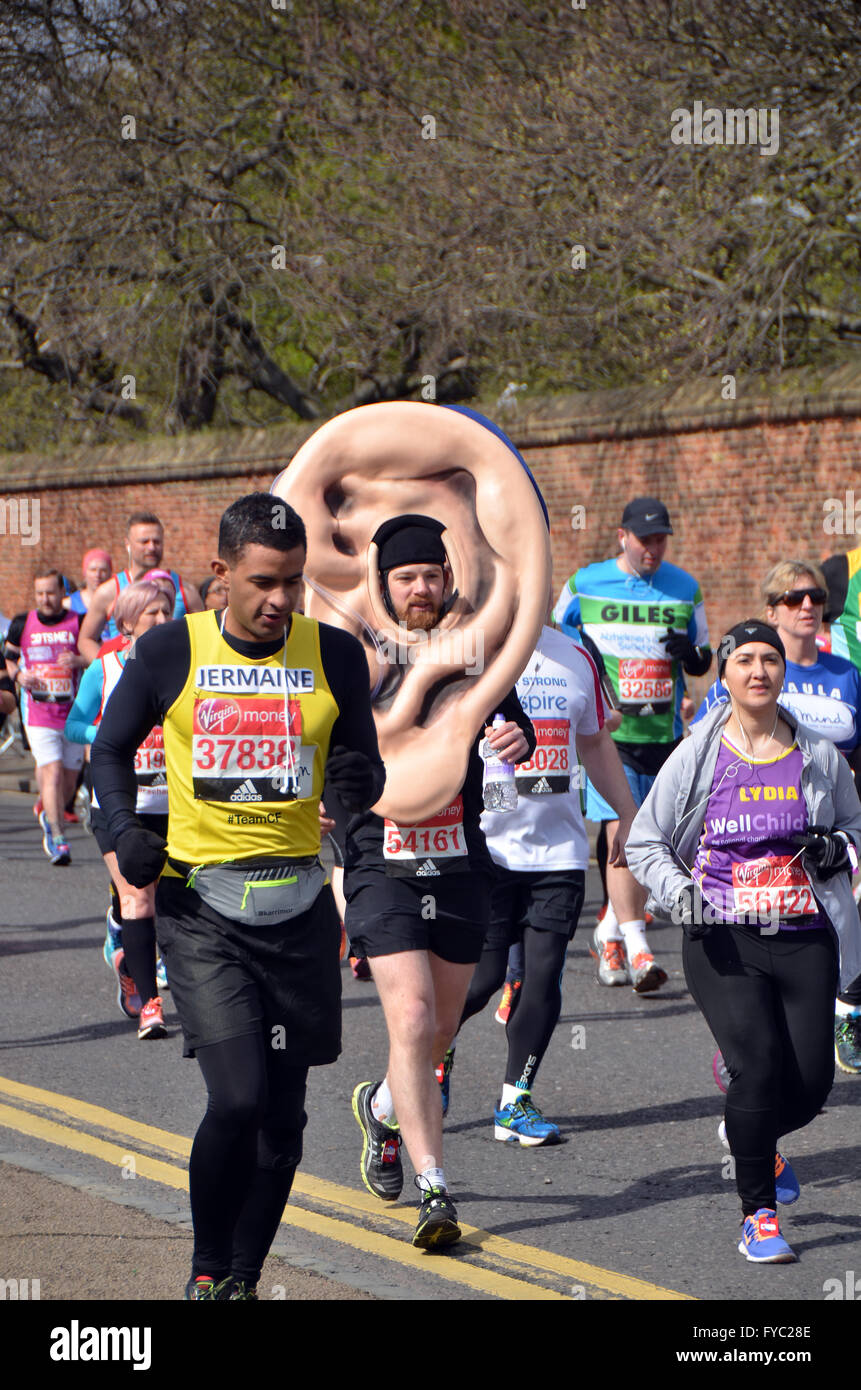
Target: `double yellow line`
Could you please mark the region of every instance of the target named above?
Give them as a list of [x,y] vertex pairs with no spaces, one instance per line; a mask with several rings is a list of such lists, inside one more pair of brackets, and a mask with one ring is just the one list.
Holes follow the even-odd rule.
[[[409,1208],[385,1206],[366,1193],[299,1172],[282,1224],[295,1227],[401,1266],[422,1271],[445,1283],[464,1286],[485,1296],[506,1300],[569,1301],[573,1298],[679,1300],[687,1295],[463,1225],[463,1238],[456,1251],[442,1258],[416,1250],[402,1233],[390,1235],[373,1227],[412,1228],[416,1214]],[[174,1189],[188,1190],[187,1162],[192,1140],[136,1121],[87,1102],[0,1077],[0,1095],[17,1104],[0,1103],[0,1127],[95,1158]]]

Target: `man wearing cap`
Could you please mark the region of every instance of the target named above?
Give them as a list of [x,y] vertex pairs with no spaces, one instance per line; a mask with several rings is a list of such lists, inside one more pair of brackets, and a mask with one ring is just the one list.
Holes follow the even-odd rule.
[[[479,960],[488,919],[492,864],[479,823],[482,809],[482,763],[478,748],[483,735],[503,760],[519,763],[530,756],[535,746],[534,732],[513,690],[487,713],[487,725],[498,709],[506,722],[477,731],[462,789],[452,802],[421,824],[402,825],[368,812],[353,816],[347,828],[345,887],[347,903],[346,925],[355,953],[368,958],[384,1011],[390,1042],[388,1069],[382,1082],[361,1082],[353,1093],[353,1111],[363,1135],[362,1180],[382,1200],[395,1200],[402,1190],[401,1137],[414,1165],[422,1202],[413,1243],[420,1248],[442,1247],[457,1241],[461,1234],[442,1168],[442,1111],[440,1090],[435,1074],[456,1031],[475,964]],[[455,599],[440,523],[421,515],[405,515],[386,522],[376,531],[382,597],[390,614],[409,631],[432,631]]]
[[[580,569],[565,583],[553,614],[562,631],[591,638],[600,652],[624,717],[613,735],[636,803],[642,804],[660,768],[682,736],[681,704],[685,673],[697,677],[707,673],[712,659],[701,590],[694,577],[663,559],[672,527],[666,506],[656,498],[639,497],[626,504],[618,531],[619,555]],[[666,973],[656,964],[645,935],[645,893],[627,869],[607,865],[607,886],[610,903],[593,936],[593,953],[598,961],[598,981],[607,985],[624,984],[628,979],[639,994],[659,988],[666,980]],[[611,841],[619,823],[617,813],[589,785],[586,809],[587,818],[606,822]]]

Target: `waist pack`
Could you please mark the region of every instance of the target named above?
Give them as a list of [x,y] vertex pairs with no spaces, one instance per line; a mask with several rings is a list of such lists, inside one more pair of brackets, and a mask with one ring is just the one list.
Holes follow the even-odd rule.
[[305,912],[313,905],[326,880],[325,870],[317,857],[254,864],[236,862],[197,866],[187,876],[186,885],[198,893],[206,904],[230,920],[256,926],[280,922]]

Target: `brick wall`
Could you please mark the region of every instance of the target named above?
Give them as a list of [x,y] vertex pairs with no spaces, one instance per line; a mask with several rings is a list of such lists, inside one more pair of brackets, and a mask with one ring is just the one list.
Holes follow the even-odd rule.
[[[727,406],[642,392],[571,398],[535,404],[521,417],[501,419],[532,469],[550,509],[556,589],[576,567],[616,552],[615,532],[625,502],[637,494],[657,495],[668,505],[674,525],[667,558],[695,574],[703,590],[712,637],[758,608],[758,584],[769,566],[780,558],[820,558],[855,544],[853,517],[837,535],[825,531],[826,501],[856,491],[861,527],[861,374],[844,371],[838,380],[777,398],[754,391]],[[80,452],[61,461],[19,457],[0,460],[0,497],[26,496],[40,503],[41,541],[26,547],[18,536],[0,535],[0,610],[8,616],[30,603],[33,574],[46,559],[77,577],[81,553],[90,545],[106,546],[122,568],[126,517],[141,507],[160,514],[166,527],[166,561],[197,583],[208,574],[219,516],[231,499],[255,488],[266,488],[309,431],[287,426],[276,431],[153,442],[139,448]],[[583,526],[572,530],[571,505],[584,507]]]

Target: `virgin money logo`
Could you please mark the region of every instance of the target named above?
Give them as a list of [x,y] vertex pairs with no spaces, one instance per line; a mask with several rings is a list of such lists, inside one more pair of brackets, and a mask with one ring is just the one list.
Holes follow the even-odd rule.
[[772,881],[773,870],[771,865],[759,863],[755,863],[747,865],[739,864],[737,868],[737,880],[741,886],[762,887],[770,885]]
[[198,725],[202,732],[228,734],[234,732],[239,726],[242,717],[239,705],[234,700],[213,698],[205,700],[197,707],[196,715]]

